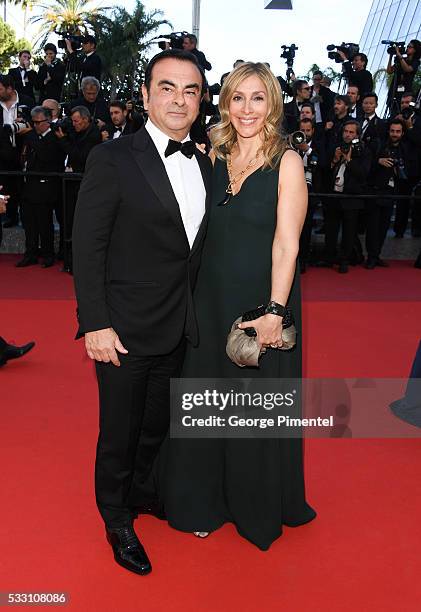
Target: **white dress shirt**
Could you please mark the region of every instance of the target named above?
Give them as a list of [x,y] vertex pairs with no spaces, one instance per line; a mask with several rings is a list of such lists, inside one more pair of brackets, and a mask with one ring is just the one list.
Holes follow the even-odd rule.
[[[206,192],[202,176],[199,165],[195,156],[190,159],[178,151],[166,158],[165,153],[169,140],[169,137],[153,124],[149,118],[145,127],[153,141],[163,162],[176,199],[178,203],[186,234],[191,248],[193,244],[205,212],[205,206]],[[190,137],[186,137],[182,142],[188,141]]]
[[5,102],[1,101],[0,104],[3,110],[3,125],[7,124],[12,125],[17,118],[17,114],[19,103],[19,96],[16,91],[16,100],[8,109]]

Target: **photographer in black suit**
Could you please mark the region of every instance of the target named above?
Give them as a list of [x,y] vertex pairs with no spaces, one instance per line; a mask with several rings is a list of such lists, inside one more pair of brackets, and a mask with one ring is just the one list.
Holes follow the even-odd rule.
[[311,87],[311,101],[315,110],[315,119],[316,125],[324,125],[328,119],[333,110],[335,95],[330,89],[322,84],[323,78],[323,73],[318,70],[313,73],[312,79],[313,83]]
[[[317,137],[316,128],[313,120],[307,117],[300,120],[299,125],[299,130],[305,134],[306,138],[305,142],[296,146],[295,148],[302,158],[307,186],[309,193],[322,191],[323,181],[323,171],[326,167],[327,163],[326,153],[323,139]],[[311,243],[311,237],[314,213],[316,206],[316,201],[310,196],[306,217],[300,237],[299,254],[300,268],[301,272],[305,272],[308,263]]]
[[373,90],[373,79],[371,73],[367,69],[368,57],[363,53],[358,53],[353,56],[352,60],[348,60],[344,52],[338,49],[338,55],[342,58],[343,62],[342,66],[345,77],[349,85],[354,85],[358,87],[361,96]]
[[195,57],[199,65],[204,70],[208,70],[208,71],[212,70],[212,65],[208,61],[205,56],[205,54],[197,49],[197,37],[193,34],[189,34],[183,38],[183,49],[193,54]]
[[77,205],[73,238],[75,284],[79,313],[79,333],[84,335],[88,356],[96,361],[100,400],[100,432],[97,449],[95,476],[97,505],[105,523],[107,538],[113,549],[116,562],[135,573],[145,574],[151,571],[151,564],[133,528],[133,519],[140,506],[148,506],[153,500],[146,499],[143,487],[169,426],[169,381],[180,374],[186,337],[196,346],[198,339],[197,325],[193,308],[192,291],[196,281],[206,227],[205,205],[209,206],[211,163],[188,138],[190,127],[197,116],[205,84],[204,74],[191,54],[171,48],[155,56],[148,65],[142,90],[149,119],[145,127],[131,135],[104,143],[93,150],[89,158]]
[[[84,173],[86,164],[89,154],[94,147],[102,141],[100,131],[97,125],[92,119],[88,109],[83,106],[79,106],[72,109],[71,114],[71,127],[68,125],[65,132],[61,127],[55,130],[55,134],[60,140],[61,147],[67,156],[67,161],[66,172]],[[67,245],[65,252],[64,266],[63,270],[70,273],[72,272],[72,253],[71,238],[75,208],[80,186],[79,182],[75,180],[66,182],[66,206],[65,210],[66,220],[66,235],[63,237]]]
[[35,102],[34,87],[37,88],[37,74],[34,70],[30,68],[31,53],[27,50],[19,51],[19,66],[15,68],[10,69],[8,74],[13,78],[16,90],[20,96],[25,96],[32,99],[32,106]]
[[333,183],[334,181],[333,191],[337,193],[349,194],[349,198],[330,198],[326,208],[326,260],[330,265],[334,262],[339,230],[342,224],[342,241],[339,256],[339,273],[347,273],[352,253],[357,237],[358,219],[359,211],[364,208],[364,201],[358,194],[364,194],[371,163],[371,153],[360,141],[361,129],[360,124],[354,120],[349,120],[344,125],[342,131],[342,143],[336,149],[331,163]]
[[55,45],[49,42],[44,48],[45,58],[38,71],[37,80],[37,88],[40,93],[39,102],[41,103],[46,99],[53,99],[57,101],[60,101],[62,97],[62,91],[65,75],[65,66],[63,62],[57,58],[57,49]]
[[360,122],[363,116],[363,111],[361,103],[359,88],[355,85],[349,85],[347,89],[346,95],[350,98],[351,106],[348,113],[351,119],[355,119]]
[[380,197],[381,195],[406,194],[410,192],[411,179],[416,179],[418,167],[416,150],[408,143],[403,140],[404,134],[404,124],[400,119],[395,119],[390,122],[387,140],[379,144],[373,163],[373,168],[369,178],[369,181],[373,188],[373,193],[379,193],[379,198],[371,201],[368,218],[367,227],[366,246],[368,255],[365,267],[370,270],[377,266],[388,266],[380,257],[381,252],[389,227],[393,209],[394,200]]
[[290,134],[298,129],[301,107],[304,102],[308,102],[311,96],[311,89],[307,81],[299,79],[294,81],[292,87],[294,95],[293,100],[284,105],[284,129]]
[[398,46],[393,47],[395,53],[389,53],[389,58],[386,70],[389,75],[395,75],[390,87],[388,97],[388,105],[391,109],[394,98],[399,104],[403,93],[413,91],[413,82],[420,65],[421,53],[421,41],[414,39],[409,42],[406,49],[405,58],[402,54]]
[[376,111],[378,104],[378,95],[374,92],[369,92],[363,96],[362,104],[363,116],[361,120],[361,138],[364,144],[371,146],[385,138],[387,133],[387,123],[377,115]]
[[342,141],[343,126],[344,126],[346,122],[350,120],[349,114],[349,110],[351,106],[351,101],[349,97],[345,95],[336,95],[334,102],[333,113],[326,123],[325,128],[326,145],[328,157],[332,159],[336,149]]
[[100,83],[95,77],[87,76],[82,79],[81,86],[81,94],[79,97],[72,101],[71,108],[74,109],[75,107],[84,106],[88,109],[92,120],[96,122],[99,128],[102,129],[110,120],[109,108],[107,103],[101,95],[100,90]]
[[[52,266],[54,262],[54,242],[53,209],[56,204],[60,191],[60,182],[58,178],[46,176],[29,176],[24,179],[23,200],[23,214],[26,244],[24,257],[15,265],[19,268],[37,264],[39,253],[43,260],[42,267],[47,268]],[[50,127],[52,116],[49,109],[38,106],[32,109],[31,114],[34,129],[25,139],[24,151],[25,169],[29,172],[64,172],[64,155],[58,141]]]
[[85,77],[90,76],[95,78],[101,83],[102,65],[102,61],[100,57],[96,52],[96,41],[95,37],[88,35],[83,38],[82,46],[83,54],[81,54],[73,49],[71,41],[66,38],[66,45],[68,54],[65,60],[69,65],[69,71],[78,74],[80,83]]
[[101,132],[102,141],[110,140],[134,133],[144,125],[142,116],[137,113],[132,112],[130,119],[126,103],[118,100],[110,102],[109,111],[111,119],[111,123],[105,125]]
[[[30,117],[29,111],[34,105],[33,99],[20,94],[16,91],[13,77],[9,75],[0,75],[0,169],[8,171],[20,170],[20,159],[22,148],[22,136],[31,130],[29,123]],[[7,219],[2,226],[9,228],[17,225],[19,221],[18,210],[21,182],[19,177],[8,176],[1,179],[9,196],[7,204]]]

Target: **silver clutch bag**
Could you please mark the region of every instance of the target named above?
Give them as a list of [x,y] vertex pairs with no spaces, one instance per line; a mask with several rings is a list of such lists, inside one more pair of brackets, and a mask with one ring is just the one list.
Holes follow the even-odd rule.
[[[257,334],[254,328],[240,329],[237,327],[239,323],[249,320],[254,320],[265,314],[263,305],[256,309],[248,312],[236,319],[232,325],[231,330],[227,337],[226,352],[231,361],[239,367],[244,367],[248,366],[259,367],[259,357],[266,352],[267,348],[260,348],[257,341]],[[291,310],[288,308],[282,322],[283,326],[282,335],[283,344],[281,348],[271,350],[281,350],[285,351],[293,349],[296,344],[296,338],[297,334],[294,319]]]

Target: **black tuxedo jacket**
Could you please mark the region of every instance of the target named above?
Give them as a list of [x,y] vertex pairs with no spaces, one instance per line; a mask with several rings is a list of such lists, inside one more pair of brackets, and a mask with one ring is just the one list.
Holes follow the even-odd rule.
[[[78,306],[79,336],[85,332],[113,327],[130,353],[143,356],[161,355],[171,352],[185,335],[194,345],[198,343],[198,330],[193,306],[192,293],[196,280],[207,221],[206,212],[192,248],[190,249],[176,198],[159,154],[146,129],[142,128],[132,135],[103,143],[91,152],[77,202],[73,233],[73,269]],[[206,211],[209,211],[210,197],[211,165],[209,158],[197,150],[195,154],[201,170],[206,190]]]
[[[10,134],[11,134],[10,130],[6,128],[4,130],[3,117],[3,112],[0,108],[0,169],[9,170],[15,170],[20,168],[20,158],[22,150],[22,137],[18,135],[15,136],[15,142],[16,146],[13,146]],[[25,105],[32,109],[35,103],[33,99],[24,95],[19,95],[19,105]]]
[[[321,86],[318,94],[321,98],[320,103],[320,110],[322,118],[322,122],[324,123],[328,120],[329,114],[333,111],[333,107],[334,103],[335,93],[325,86]],[[314,89],[314,85],[311,88],[311,96],[317,95]]]
[[286,132],[290,134],[297,130],[299,126],[299,120],[300,112],[297,105],[295,98],[293,100],[284,105],[284,119],[283,126]]
[[[368,124],[363,134],[362,135],[361,140],[366,144],[371,144],[375,145],[375,143],[382,140],[386,137],[387,131],[387,122],[375,115],[372,119],[370,119]],[[365,120],[364,117],[360,120],[361,126],[363,126]]]
[[[24,147],[25,147],[26,170],[40,172],[63,172],[65,155],[55,134],[51,131],[43,137],[39,138],[35,131],[28,134]],[[52,204],[56,203],[60,195],[60,179],[47,176],[30,176],[25,177],[24,190],[24,197],[26,202],[37,204]]]
[[34,87],[37,88],[37,73],[33,70],[28,70],[27,72],[28,82],[24,87],[22,83],[21,72],[20,67],[15,67],[17,68],[10,69],[8,74],[13,77],[14,81],[15,89],[18,93],[20,98],[23,94],[23,96],[28,96],[32,101],[32,105],[35,101],[34,91]]
[[[135,133],[143,125],[135,121],[127,120],[123,131],[122,132],[122,136],[126,136]],[[108,123],[104,129],[109,134],[109,138],[106,140],[112,140],[115,133],[117,130],[113,123]]]
[[[53,99],[59,102],[61,99],[63,84],[65,76],[65,64],[60,60],[56,59],[52,64],[48,65],[44,63],[40,66],[37,76],[37,88],[40,92],[40,103],[47,99]],[[51,78],[45,85],[44,82],[48,76],[48,74]]]
[[[371,166],[371,162],[372,158],[371,153],[368,147],[364,147],[360,156],[356,157],[352,157],[351,161],[347,164],[344,175],[344,186],[343,193],[351,195],[349,199],[337,198],[338,206],[345,210],[364,209],[364,200],[357,197],[357,195],[367,193],[367,181]],[[333,180],[336,178],[341,164],[339,163],[333,167]]]
[[80,82],[85,76],[93,76],[101,83],[102,63],[100,56],[95,52],[91,55],[89,57],[82,53],[73,52],[65,57],[65,63],[69,63],[69,70],[78,73]]

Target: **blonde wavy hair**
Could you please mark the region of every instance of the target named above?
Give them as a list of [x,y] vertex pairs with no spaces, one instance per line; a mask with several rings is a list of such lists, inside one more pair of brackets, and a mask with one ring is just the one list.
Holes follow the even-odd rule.
[[225,161],[232,150],[237,141],[237,133],[230,120],[229,113],[229,107],[234,92],[238,90],[239,85],[247,78],[254,75],[258,76],[266,87],[268,102],[268,114],[263,127],[262,150],[264,161],[262,168],[275,168],[287,147],[287,143],[282,134],[283,104],[281,87],[275,76],[265,64],[259,63],[246,62],[235,69],[226,77],[219,95],[219,108],[221,119],[210,131],[210,138],[215,156]]

